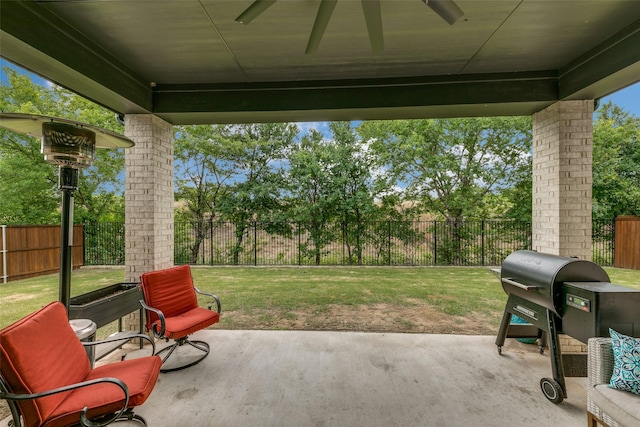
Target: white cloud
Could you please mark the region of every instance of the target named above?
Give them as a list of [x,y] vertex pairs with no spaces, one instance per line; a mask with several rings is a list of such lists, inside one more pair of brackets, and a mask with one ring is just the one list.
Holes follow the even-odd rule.
[[296,124],[299,129],[301,135],[309,133],[312,129],[317,131],[323,134],[326,139],[330,136],[329,122],[297,122]]

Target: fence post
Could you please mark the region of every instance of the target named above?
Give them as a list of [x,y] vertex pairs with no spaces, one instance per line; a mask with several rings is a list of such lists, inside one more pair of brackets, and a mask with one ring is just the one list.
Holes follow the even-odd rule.
[[390,267],[391,263],[391,220],[386,221],[388,225],[387,229],[388,245],[388,264]]
[[616,237],[616,220],[615,215],[611,223],[612,230],[611,237],[611,265],[615,267],[615,262],[616,260],[615,255],[616,243],[615,245]]
[[437,222],[435,219],[433,222],[433,239],[434,243],[433,248],[433,265],[437,265]]
[[298,244],[298,264],[300,267],[301,263],[301,228],[300,221],[298,221],[297,224]]
[[484,266],[485,264],[485,220],[482,220],[481,223],[481,265]]
[[83,249],[82,254],[82,265],[84,266],[86,263],[86,241],[85,228],[85,224],[82,224],[82,245]]
[[213,221],[211,217],[210,219],[210,243],[209,247],[210,259],[210,265],[212,266],[214,262],[213,261],[214,258],[213,253],[214,252],[213,247]]
[[341,265],[345,265],[345,255],[346,235],[346,226],[344,222],[342,222],[342,235],[341,254]]
[[254,228],[254,266],[257,266],[257,222],[255,221],[253,222]]
[[0,225],[0,227],[2,230],[2,245],[3,271],[2,273],[3,283],[7,283],[8,281],[7,270],[7,248],[6,229],[7,225]]
[[[202,265],[206,265],[206,263],[205,258],[206,260],[205,253],[206,252],[205,245],[206,247],[205,240],[205,236],[204,232],[201,232],[202,240],[200,244],[201,253],[202,259]],[[204,221],[200,221],[203,223],[202,226],[203,228],[205,225]]]

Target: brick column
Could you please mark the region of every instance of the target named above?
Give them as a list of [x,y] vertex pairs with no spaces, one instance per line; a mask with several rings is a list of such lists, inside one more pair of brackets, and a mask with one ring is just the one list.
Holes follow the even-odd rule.
[[593,100],[579,100],[558,102],[533,115],[533,196],[532,241],[534,250],[564,256],[576,256],[582,259],[591,260],[592,220],[592,132]]
[[[126,178],[125,183],[125,281],[139,281],[140,274],[149,271],[173,266],[174,236],[173,208],[174,204],[173,185],[173,138],[172,125],[152,114],[125,115],[125,135],[135,142],[135,146],[126,150],[125,155]],[[128,317],[125,322],[127,330],[136,330],[140,327],[137,313]]]
[[[593,100],[579,100],[558,102],[533,115],[533,197],[532,228],[533,250],[564,256],[576,256],[582,259],[591,260],[592,229],[592,160]],[[566,376],[586,376],[586,345],[566,335],[560,335],[559,342],[563,357],[563,364]]]

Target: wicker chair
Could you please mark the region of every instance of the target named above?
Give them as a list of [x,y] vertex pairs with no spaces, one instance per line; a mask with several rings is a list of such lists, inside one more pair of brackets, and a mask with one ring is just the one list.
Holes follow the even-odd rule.
[[613,370],[614,360],[611,339],[602,337],[588,339],[588,378],[587,395],[588,427],[595,427],[599,424],[610,427],[627,427],[640,425],[640,397],[629,392],[616,390],[609,387],[609,383]]

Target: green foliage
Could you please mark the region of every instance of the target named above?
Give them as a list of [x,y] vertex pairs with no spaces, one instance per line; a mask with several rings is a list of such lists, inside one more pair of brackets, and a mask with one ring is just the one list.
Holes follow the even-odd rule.
[[324,247],[335,240],[334,231],[327,225],[335,218],[338,194],[333,190],[330,166],[334,162],[329,151],[332,146],[331,142],[324,140],[323,135],[313,129],[310,135],[304,135],[299,144],[293,146],[289,159],[289,169],[287,173],[286,185],[288,196],[288,214],[290,219],[300,224],[297,231],[298,235],[302,237],[300,253],[304,259],[313,259],[316,265],[320,265],[321,257],[325,254]]
[[335,148],[331,174],[334,180],[338,199],[338,218],[342,224],[348,264],[363,265],[363,248],[372,238],[366,225],[371,221],[379,218],[379,211],[373,202],[376,196],[375,189],[375,183],[371,176],[375,160],[365,143],[359,139],[353,128],[346,122],[333,122],[330,126],[334,139]]
[[281,123],[279,124],[246,124],[233,127],[233,131],[229,136],[229,160],[235,172],[231,179],[232,183],[230,190],[220,198],[218,211],[222,218],[235,224],[235,244],[231,250],[235,265],[239,262],[240,254],[244,248],[243,242],[246,238],[249,226],[253,222],[269,224],[281,216],[281,203],[285,160],[292,143],[298,134],[298,127],[294,124]]
[[404,187],[404,199],[419,201],[425,212],[434,213],[449,222],[449,238],[438,242],[438,252],[443,254],[443,263],[458,265],[470,256],[463,242],[469,238],[469,231],[462,228],[462,220],[470,218],[484,218],[490,215],[502,217],[509,208],[506,200],[502,202],[503,212],[495,211],[498,192],[522,182],[531,174],[531,120],[526,117],[495,117],[487,118],[382,121],[364,122],[359,126],[359,133],[371,143],[371,148],[378,155],[380,167],[385,169],[388,183],[396,187]]
[[[58,203],[56,192],[57,180],[54,168],[46,163],[40,153],[40,146],[38,140],[0,129],[0,195],[0,224],[48,224],[59,222]],[[39,86],[33,84],[27,76],[21,75],[9,68],[4,68],[11,86],[0,85],[0,110],[9,112],[40,113],[42,108],[51,108],[54,104],[50,96],[44,96]]]
[[[353,127],[348,122],[334,122],[330,124],[333,139],[325,140],[321,134],[315,131],[304,137],[299,145],[294,146],[289,157],[290,165],[287,177],[288,189],[290,196],[290,218],[301,225],[300,231],[307,238],[303,245],[302,253],[305,258],[313,259],[316,265],[321,264],[321,258],[327,254],[325,246],[342,238],[346,254],[346,262],[350,264],[363,264],[363,247],[376,236],[369,234],[368,223],[381,217],[385,213],[375,205],[375,198],[379,189],[372,175],[374,160],[366,145],[358,137]],[[335,228],[336,222],[342,226]]]
[[[503,189],[499,195],[503,197],[507,204],[503,211],[502,217],[519,221],[523,221],[530,222],[532,219],[532,171],[530,168],[530,172],[525,176],[522,176],[512,187]],[[492,215],[491,217],[499,218],[501,215]]]
[[219,125],[174,126],[174,139],[175,199],[185,204],[177,209],[176,216],[180,221],[189,221],[192,225],[192,234],[179,236],[184,245],[176,246],[176,262],[195,264],[202,244],[217,219],[219,201],[231,191],[231,180],[236,173],[233,157],[237,149],[231,139],[232,127]]
[[494,117],[484,118],[382,121],[364,122],[359,129],[360,134],[371,142],[371,146],[380,159],[380,166],[386,169],[387,179],[395,186],[405,187],[405,198],[419,200],[425,211],[436,213],[447,219],[456,219],[476,217],[484,211],[491,212],[487,205],[489,195],[522,181],[530,172],[531,122],[529,117]]
[[[37,148],[30,141],[18,140],[15,135],[5,131],[0,131],[1,142],[0,147],[0,224],[54,224],[60,222],[60,215],[57,209],[60,200],[55,191],[57,184],[51,166],[30,156],[30,152],[34,151],[41,157]],[[22,151],[24,155],[15,155],[14,149]]]
[[618,215],[640,215],[640,118],[629,113],[611,103],[607,103],[598,109],[593,132],[593,219],[598,220],[611,220]]

